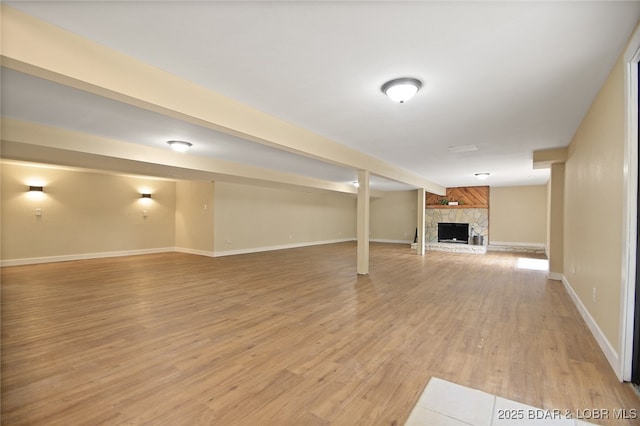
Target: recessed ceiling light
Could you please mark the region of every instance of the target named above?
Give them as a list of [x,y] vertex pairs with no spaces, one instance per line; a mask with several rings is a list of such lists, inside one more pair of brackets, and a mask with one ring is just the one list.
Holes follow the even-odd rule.
[[475,175],[478,179],[482,180],[486,180],[490,175],[490,173],[484,172],[482,173],[475,173]]
[[360,185],[358,181],[353,181],[352,183],[354,187],[359,188]]
[[422,82],[415,78],[406,77],[404,78],[400,78],[389,81],[382,85],[381,90],[384,93],[393,101],[399,103],[404,103],[413,97],[422,86]]
[[185,152],[193,145],[189,142],[177,140],[171,140],[167,142],[171,147],[174,151],[181,152]]
[[477,151],[478,150],[477,146],[476,146],[472,144],[468,145],[464,145],[454,146],[447,147],[449,151],[454,153],[465,152]]

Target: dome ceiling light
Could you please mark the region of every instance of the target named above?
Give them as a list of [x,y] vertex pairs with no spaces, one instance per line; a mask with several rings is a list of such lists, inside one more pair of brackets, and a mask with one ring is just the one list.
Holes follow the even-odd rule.
[[404,78],[399,78],[391,80],[382,85],[381,90],[384,93],[393,101],[399,103],[403,103],[411,99],[419,90],[422,86],[422,82],[415,78],[406,77]]
[[193,145],[189,142],[177,140],[171,140],[167,142],[171,147],[174,151],[181,152],[185,152]]

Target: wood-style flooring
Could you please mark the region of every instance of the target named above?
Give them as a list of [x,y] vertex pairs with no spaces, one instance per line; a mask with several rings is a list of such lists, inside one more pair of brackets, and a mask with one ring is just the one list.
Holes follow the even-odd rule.
[[[567,410],[639,408],[640,401],[627,384],[620,384],[560,282],[547,280],[545,272],[516,269],[517,255],[502,253],[480,255],[431,252],[419,257],[406,245],[372,244],[370,276],[356,276],[356,243],[343,243],[219,258],[172,253],[1,268],[2,323],[1,404],[3,425],[403,425],[431,376],[539,407]],[[601,424],[638,425],[640,420],[608,421]]]

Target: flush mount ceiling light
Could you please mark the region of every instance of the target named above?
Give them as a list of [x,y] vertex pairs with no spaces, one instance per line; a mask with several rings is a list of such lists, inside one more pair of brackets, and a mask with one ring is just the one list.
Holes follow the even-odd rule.
[[482,180],[486,180],[490,175],[490,173],[484,172],[482,173],[475,173],[475,175],[478,179]]
[[359,188],[360,185],[358,181],[353,181],[352,183],[354,187]]
[[189,142],[177,140],[171,140],[167,142],[171,147],[174,151],[181,152],[185,152],[193,145]]
[[477,146],[473,144],[469,144],[471,145],[466,145],[450,146],[449,145],[448,150],[453,153],[458,153],[476,151],[478,150]]
[[415,78],[405,77],[391,80],[382,85],[381,90],[384,93],[393,101],[399,103],[404,103],[413,97],[422,86],[422,82]]

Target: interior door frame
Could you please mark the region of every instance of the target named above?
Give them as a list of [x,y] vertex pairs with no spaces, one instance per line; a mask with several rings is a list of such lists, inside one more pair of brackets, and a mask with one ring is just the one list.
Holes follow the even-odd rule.
[[616,372],[620,381],[631,381],[633,356],[634,336],[637,255],[638,199],[638,146],[639,129],[638,108],[640,86],[638,82],[638,65],[640,61],[640,27],[635,30],[628,44],[623,57],[625,68],[625,136],[623,180],[622,263],[620,338],[619,346],[620,350],[619,358],[620,362]]

